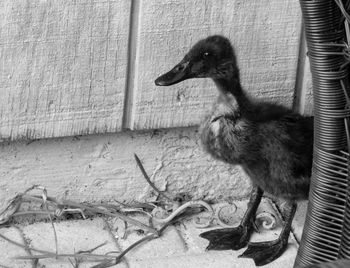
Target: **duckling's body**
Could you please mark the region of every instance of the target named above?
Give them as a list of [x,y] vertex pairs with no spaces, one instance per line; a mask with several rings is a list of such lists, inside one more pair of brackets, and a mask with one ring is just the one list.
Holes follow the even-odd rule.
[[220,95],[213,108],[212,112],[205,120],[200,127],[201,139],[204,149],[215,158],[234,165],[240,165],[249,176],[253,183],[274,196],[286,199],[306,199],[308,195],[311,172],[313,142],[313,126],[312,117],[303,117],[281,106],[274,104],[249,102],[249,110],[242,111],[232,95],[228,93]]
[[[219,91],[219,96],[210,115],[206,117],[200,128],[201,141],[205,150],[215,158],[234,165],[241,165],[252,181],[253,187],[247,210],[238,228],[228,228],[213,230],[200,234],[210,241],[208,248],[217,250],[230,249],[236,250],[248,246],[242,256],[253,258],[257,265],[263,265],[272,261],[280,256],[286,248],[293,218],[296,210],[296,200],[307,198],[309,189],[312,161],[313,139],[313,119],[296,114],[291,110],[280,105],[255,100],[247,96],[240,84],[239,71],[233,49],[228,39],[221,36],[210,36],[194,45],[181,62],[170,71],[156,79],[156,85],[167,86],[178,83],[186,79],[207,77],[212,78]],[[253,231],[253,224],[256,212],[264,191],[287,201],[283,211],[285,223],[279,238],[274,241],[259,243],[248,243],[250,236]]]

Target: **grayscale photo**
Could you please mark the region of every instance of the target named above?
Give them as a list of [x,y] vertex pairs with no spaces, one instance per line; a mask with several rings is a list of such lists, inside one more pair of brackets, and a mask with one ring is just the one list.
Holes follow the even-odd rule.
[[0,1],[0,268],[255,268],[350,268],[350,0],[4,0]]

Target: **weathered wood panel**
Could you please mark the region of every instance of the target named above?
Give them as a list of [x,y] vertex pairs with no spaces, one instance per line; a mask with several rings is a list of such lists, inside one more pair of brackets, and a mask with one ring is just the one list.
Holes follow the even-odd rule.
[[309,115],[313,115],[314,104],[313,103],[313,92],[312,81],[312,77],[310,69],[310,65],[309,58],[307,57],[305,58],[304,69],[304,74],[302,80],[302,89],[301,94],[300,113],[302,114]]
[[98,1],[91,1],[79,0],[75,1],[57,0],[42,1],[38,0],[2,0],[0,4],[0,133],[0,139],[39,138],[117,131],[121,128],[124,104],[124,97],[127,63],[127,55],[130,9],[131,1],[120,0]]
[[295,95],[296,93],[295,100],[295,110],[302,114],[307,115],[313,115],[313,102],[312,81],[312,77],[310,69],[310,64],[307,52],[305,34],[303,30],[300,45],[298,64],[298,68],[296,80]]
[[286,1],[274,0],[259,1],[231,0],[208,1],[204,0],[141,0],[139,10],[137,35],[135,71],[132,75],[134,79],[130,102],[132,106],[128,118],[128,126],[133,129],[142,129],[193,125],[199,123],[206,110],[210,107],[216,92],[210,80],[189,80],[170,88],[156,87],[153,82],[156,77],[169,69],[182,58],[189,48],[198,40],[211,34],[223,34],[230,37],[236,47],[243,85],[252,95],[278,102],[291,106],[293,102],[301,25],[300,7],[297,1],[290,0]]

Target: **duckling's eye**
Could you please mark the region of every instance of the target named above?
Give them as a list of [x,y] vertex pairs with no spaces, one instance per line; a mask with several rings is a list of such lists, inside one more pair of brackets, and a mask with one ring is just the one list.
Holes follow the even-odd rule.
[[210,54],[209,52],[204,52],[202,56],[204,60],[205,59],[207,58],[211,55]]

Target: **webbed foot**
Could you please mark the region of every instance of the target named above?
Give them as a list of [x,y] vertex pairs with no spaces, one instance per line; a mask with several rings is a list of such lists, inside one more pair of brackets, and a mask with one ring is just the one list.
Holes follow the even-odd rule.
[[273,261],[283,254],[286,248],[288,243],[288,239],[283,239],[279,238],[275,240],[267,242],[261,242],[249,243],[246,251],[242,253],[239,257],[250,258],[254,260],[256,266],[261,266],[269,263]]
[[250,232],[246,226],[240,225],[235,228],[230,228],[218,229],[205,232],[199,235],[203,238],[209,240],[209,244],[206,249],[209,250],[226,250],[228,249],[237,250],[247,246],[250,236]]

